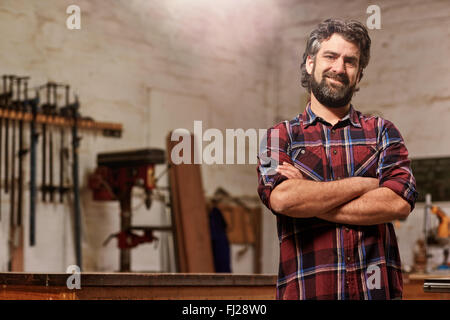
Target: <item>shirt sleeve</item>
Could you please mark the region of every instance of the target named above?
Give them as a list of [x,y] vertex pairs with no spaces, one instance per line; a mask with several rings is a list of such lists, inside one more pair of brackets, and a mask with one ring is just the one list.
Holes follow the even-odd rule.
[[418,193],[416,190],[416,182],[410,166],[410,160],[408,157],[408,151],[399,130],[393,124],[385,119],[383,124],[380,139],[381,148],[378,168],[379,186],[389,188],[408,202],[411,207],[411,212],[414,208]]
[[287,179],[288,178],[276,172],[277,165],[284,162],[293,163],[288,154],[288,151],[290,147],[290,137],[286,128],[287,122],[282,122],[267,130],[267,135],[263,138],[259,148],[257,172],[258,174],[258,193],[261,200],[264,204],[273,214],[279,214],[272,209],[270,202],[270,196],[275,187]]

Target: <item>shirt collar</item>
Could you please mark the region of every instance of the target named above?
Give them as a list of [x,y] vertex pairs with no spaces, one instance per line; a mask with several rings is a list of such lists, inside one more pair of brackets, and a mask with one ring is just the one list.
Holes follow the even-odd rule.
[[[317,120],[322,120],[312,111],[310,102],[308,102],[308,103],[305,110],[302,115],[303,121],[303,125],[305,128],[312,124]],[[356,127],[361,127],[361,126],[358,114],[351,104],[350,107],[348,114],[341,119],[340,121],[345,121],[343,120],[349,119],[351,124]]]

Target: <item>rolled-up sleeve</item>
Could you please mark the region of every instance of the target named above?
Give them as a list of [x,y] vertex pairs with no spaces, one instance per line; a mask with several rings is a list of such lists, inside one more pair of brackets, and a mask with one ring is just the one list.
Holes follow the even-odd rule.
[[258,176],[258,193],[261,200],[264,204],[272,213],[277,214],[272,208],[270,202],[270,196],[275,187],[288,178],[275,171],[278,164],[285,162],[292,164],[292,161],[288,155],[288,151],[290,144],[290,138],[286,128],[287,122],[282,122],[267,130],[267,135],[263,138],[259,148],[257,172]]
[[403,139],[398,129],[391,122],[384,120],[380,136],[379,146],[381,147],[378,169],[379,186],[389,188],[408,202],[411,207],[411,212],[414,208],[418,193],[416,189],[416,182],[411,169],[410,160],[408,157],[408,152]]

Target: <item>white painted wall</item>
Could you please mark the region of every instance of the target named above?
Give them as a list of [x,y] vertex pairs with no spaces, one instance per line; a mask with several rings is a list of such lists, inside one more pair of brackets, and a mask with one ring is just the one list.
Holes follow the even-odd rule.
[[[147,147],[165,147],[164,139],[170,129],[182,126],[192,130],[193,120],[204,120],[204,128],[267,128],[272,122],[273,86],[270,61],[273,48],[272,42],[278,17],[277,5],[271,0],[258,1],[258,7],[250,0],[189,1],[183,0],[146,1],[142,0],[121,1],[1,0],[0,6],[0,73],[25,74],[31,76],[32,85],[39,85],[51,80],[70,84],[80,97],[81,112],[99,121],[120,122],[124,125],[123,138],[115,139],[84,133],[80,151],[80,168],[83,222],[83,254],[85,271],[118,271],[119,253],[114,241],[102,248],[102,242],[110,234],[119,230],[119,204],[94,202],[86,180],[96,165],[96,154],[100,152]],[[25,271],[65,272],[67,266],[75,262],[69,204],[44,204],[39,201],[37,219],[37,245],[25,248]],[[222,186],[233,195],[256,195],[256,166],[203,166],[204,189],[210,196],[217,186]],[[163,258],[153,244],[139,246],[132,254],[132,269],[139,271],[159,271],[163,266],[170,268],[167,258]],[[133,224],[162,224],[163,208],[155,202],[150,211],[141,208],[134,211]],[[7,214],[9,198],[2,196],[4,217],[0,223],[0,271],[6,271],[8,224]],[[81,30],[67,30],[66,25],[66,7],[76,3],[81,9]],[[236,270],[251,270],[251,251],[244,262],[236,262]],[[28,217],[26,212],[24,229],[28,231]]]

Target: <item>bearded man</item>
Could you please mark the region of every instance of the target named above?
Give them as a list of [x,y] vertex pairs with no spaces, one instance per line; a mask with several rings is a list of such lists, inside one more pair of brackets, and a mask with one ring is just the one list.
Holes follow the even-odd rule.
[[[401,299],[403,287],[400,257],[395,232],[391,221],[398,219],[406,219],[414,207],[417,193],[406,146],[400,133],[393,123],[380,117],[363,115],[350,103],[369,61],[371,40],[364,25],[356,21],[347,21],[328,19],[318,25],[309,36],[301,67],[303,85],[311,95],[304,112],[289,121],[284,121],[269,129],[265,146],[258,158],[258,193],[263,203],[276,215],[280,248],[280,259],[277,286],[277,299]],[[279,164],[274,171],[273,162]]]

